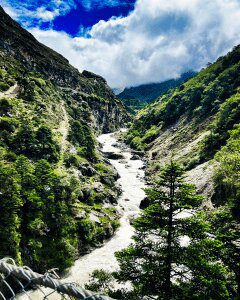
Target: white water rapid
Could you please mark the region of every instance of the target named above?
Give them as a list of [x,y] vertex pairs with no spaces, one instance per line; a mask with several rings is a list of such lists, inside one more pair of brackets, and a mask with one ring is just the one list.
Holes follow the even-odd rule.
[[[110,160],[110,163],[115,167],[118,172],[120,177],[118,181],[122,189],[122,194],[118,201],[118,207],[124,213],[120,220],[120,226],[115,235],[100,248],[95,249],[90,253],[79,258],[70,269],[63,281],[66,282],[75,282],[81,285],[83,285],[88,282],[90,274],[96,269],[103,269],[107,271],[113,271],[117,269],[118,265],[114,255],[115,252],[124,249],[130,244],[133,233],[133,228],[130,224],[130,218],[139,213],[139,206],[141,201],[145,196],[143,189],[145,187],[144,180],[143,161],[139,160],[131,160],[132,155],[129,148],[126,147],[122,144],[117,142],[114,134],[103,134],[98,137],[98,140],[102,146],[102,152],[110,152],[123,155],[123,158],[116,160]],[[34,292],[30,292],[31,299],[37,300],[43,299],[42,294],[38,291]],[[55,293],[47,299],[61,299]],[[29,299],[25,296],[21,296],[20,300]]]

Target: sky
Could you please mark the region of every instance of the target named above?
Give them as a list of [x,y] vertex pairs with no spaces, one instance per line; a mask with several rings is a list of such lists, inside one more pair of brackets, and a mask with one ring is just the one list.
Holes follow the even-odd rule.
[[35,36],[38,40],[64,55],[69,61],[73,65],[81,71],[88,70],[105,77],[112,88],[121,88],[162,81],[172,78],[176,78],[186,71],[193,70],[197,71],[206,66],[207,62],[213,62],[220,56],[225,54],[240,42],[240,0],[71,0],[67,1],[61,0],[1,0],[1,4],[7,13]]

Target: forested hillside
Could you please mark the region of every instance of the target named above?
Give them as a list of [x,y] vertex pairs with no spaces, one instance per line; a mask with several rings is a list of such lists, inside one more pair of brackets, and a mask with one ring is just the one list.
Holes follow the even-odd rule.
[[121,93],[116,96],[120,98],[129,111],[129,112],[134,113],[138,110],[145,107],[149,103],[153,102],[157,97],[159,97],[171,89],[177,87],[183,82],[192,77],[196,75],[196,72],[190,71],[183,74],[177,79],[172,79],[162,82],[158,83],[146,84],[134,87],[126,88]]
[[[147,177],[149,186],[145,190],[147,196],[141,203],[142,212],[133,222],[135,231],[131,245],[115,254],[120,267],[115,273],[98,270],[94,272],[88,287],[106,293],[119,300],[126,299],[138,300],[145,299],[159,299],[169,300],[196,299],[227,300],[240,298],[240,236],[239,232],[240,220],[240,96],[239,92],[240,82],[240,46],[237,46],[229,53],[174,90],[167,93],[140,111],[126,135],[125,140],[141,154],[145,153],[147,157]],[[120,284],[117,289],[113,287],[116,281]]]
[[[148,191],[148,197],[144,202],[142,207],[148,207],[134,225],[137,231],[134,239],[136,243],[124,251],[117,254],[121,267],[121,272],[114,275],[122,281],[131,280],[134,285],[133,299],[140,299],[138,295],[148,289],[147,295],[162,295],[157,299],[189,299],[190,295],[195,299],[234,299],[240,295],[239,272],[239,259],[240,247],[239,243],[240,173],[240,137],[239,133],[240,119],[240,46],[237,46],[229,53],[204,69],[195,77],[184,83],[179,87],[162,96],[139,113],[126,136],[127,142],[136,149],[146,151],[148,159],[147,175],[149,179],[153,180],[155,189]],[[157,272],[151,264],[151,253],[159,247],[145,237],[146,232],[165,238],[164,223],[165,213],[160,201],[167,201],[166,189],[173,189],[167,194],[177,193],[172,199],[178,199],[182,183],[172,183],[171,178],[177,178],[181,171],[171,161],[177,161],[187,172],[183,179],[196,184],[198,192],[204,195],[200,214],[187,220],[182,232],[187,228],[186,235],[191,237],[191,244],[184,251],[192,250],[192,254],[188,254],[186,258],[192,255],[195,257],[191,262],[186,260],[183,265],[187,266],[194,276],[193,282],[189,279],[184,284],[183,273],[179,274],[179,286],[172,278],[172,285],[160,280],[149,286],[148,282],[152,280],[150,275]],[[136,286],[126,264],[127,260],[132,267],[142,255],[149,255],[149,259],[141,260],[142,269],[139,267],[138,282]],[[172,252],[172,261],[175,265],[183,258],[180,254],[182,248],[175,248],[174,236],[172,244],[166,243]],[[212,238],[209,242],[201,240],[199,244],[194,251],[195,244],[199,238],[207,238],[207,234],[199,237],[200,223]],[[167,266],[168,254],[165,259],[163,255],[157,259]],[[215,264],[215,275],[209,269]],[[181,199],[191,190],[185,189]],[[158,227],[155,221],[156,217],[161,220]],[[171,204],[180,207],[183,202]],[[150,269],[145,273],[141,272],[145,267]],[[198,227],[191,231],[193,223]],[[209,255],[208,260],[209,264],[203,260]],[[213,288],[220,284],[215,293]],[[213,283],[216,275],[219,281]],[[163,286],[158,291],[158,284]],[[199,286],[193,286],[197,281]],[[180,223],[177,228],[181,231]],[[216,261],[221,262],[218,267]],[[169,235],[169,226],[166,230]],[[176,192],[178,185],[180,190]],[[189,207],[193,207],[193,201]],[[166,169],[162,167],[167,164]]]
[[[240,295],[240,112],[240,46],[236,46],[233,50],[196,74],[190,72],[175,80],[127,89],[120,96],[127,107],[115,96],[104,78],[89,71],[78,72],[64,57],[40,43],[28,32],[6,14],[0,6],[0,260],[5,257],[12,257],[18,265],[25,265],[43,274],[51,268],[58,268],[62,273],[71,266],[66,279],[82,284],[87,283],[91,272],[97,268],[86,287],[101,294],[107,294],[118,300],[141,300],[145,299],[172,300],[194,299],[199,300],[239,299]],[[113,135],[108,134],[126,126],[129,130],[121,130]],[[104,241],[112,237],[120,225],[118,233],[103,246]],[[134,114],[141,107],[133,120],[126,110]],[[38,291],[29,291],[33,300]],[[4,275],[12,285],[10,273]],[[111,17],[110,22],[120,21]],[[0,288],[0,296],[6,288]],[[88,252],[85,257],[75,260]],[[103,245],[101,249],[93,249]]]
[[225,145],[230,136],[230,132],[239,121],[239,91],[240,79],[239,75],[240,65],[240,46],[236,46],[234,50],[225,56],[220,58],[213,64],[202,70],[198,75],[184,83],[179,87],[161,97],[140,112],[129,131],[127,138],[128,143],[139,150],[143,149],[149,151],[150,158],[154,161],[164,161],[173,155],[183,164],[187,170],[191,169],[213,158],[216,153]]
[[118,226],[118,215],[114,207],[103,208],[104,203],[114,203],[121,190],[115,185],[118,174],[102,156],[98,149],[96,134],[112,131],[122,126],[128,117],[120,101],[116,99],[103,78],[86,71],[80,73],[67,62],[62,56],[40,43],[29,33],[23,29],[0,8],[0,209],[1,213],[0,224],[0,257],[8,256],[41,272],[56,266],[62,270],[71,265],[79,254],[84,253],[91,247],[101,244],[105,238],[110,237]]

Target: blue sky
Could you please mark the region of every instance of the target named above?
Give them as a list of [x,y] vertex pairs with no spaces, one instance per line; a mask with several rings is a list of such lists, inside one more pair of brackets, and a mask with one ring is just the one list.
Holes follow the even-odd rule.
[[63,31],[73,36],[81,35],[84,31],[100,21],[103,20],[107,21],[112,17],[126,17],[134,8],[135,0],[129,0],[125,1],[117,0],[72,0],[68,1],[58,0],[29,0],[25,1],[17,0],[3,0],[3,5],[18,21],[21,25],[28,29],[36,27],[36,26],[42,30],[51,29],[58,31]]
[[184,72],[190,70],[199,70],[209,62],[212,62],[229,51],[240,42],[240,0],[100,0],[28,0],[24,1],[16,0],[1,0],[1,4],[5,10],[9,14],[25,28],[29,30],[38,40],[62,54],[76,67],[81,71],[86,69],[101,75],[106,78],[111,87],[120,88],[153,82],[160,82],[172,78],[176,78]]
[[119,16],[123,17],[128,15],[131,10],[133,10],[135,1],[136,0],[128,1],[128,3],[122,3],[122,5],[109,5],[107,2],[105,6],[99,5],[95,5],[92,8],[84,6],[80,1],[76,6],[76,8],[71,10],[67,15],[57,17],[53,22],[53,30],[62,30],[72,35],[77,35],[82,29],[91,27],[95,24],[102,20],[108,21],[111,17],[115,16],[119,17]]

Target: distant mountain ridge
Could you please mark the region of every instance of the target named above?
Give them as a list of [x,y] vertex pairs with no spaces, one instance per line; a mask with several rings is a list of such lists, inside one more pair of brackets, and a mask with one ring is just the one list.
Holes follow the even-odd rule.
[[179,78],[175,79],[171,79],[163,82],[157,83],[145,84],[134,87],[126,88],[125,87],[124,91],[117,95],[119,99],[135,99],[145,101],[149,103],[150,102],[169,90],[171,88],[173,88],[177,86],[181,83],[190,78],[196,75],[196,72],[192,71],[190,71],[181,75]]
[[197,73],[193,71],[190,71],[183,74],[177,79],[171,79],[163,82],[157,83],[145,84],[134,87],[126,88],[120,93],[116,96],[121,99],[130,112],[133,112],[146,106],[146,105],[154,100],[168,91],[172,88],[179,86],[183,82],[195,76]]

